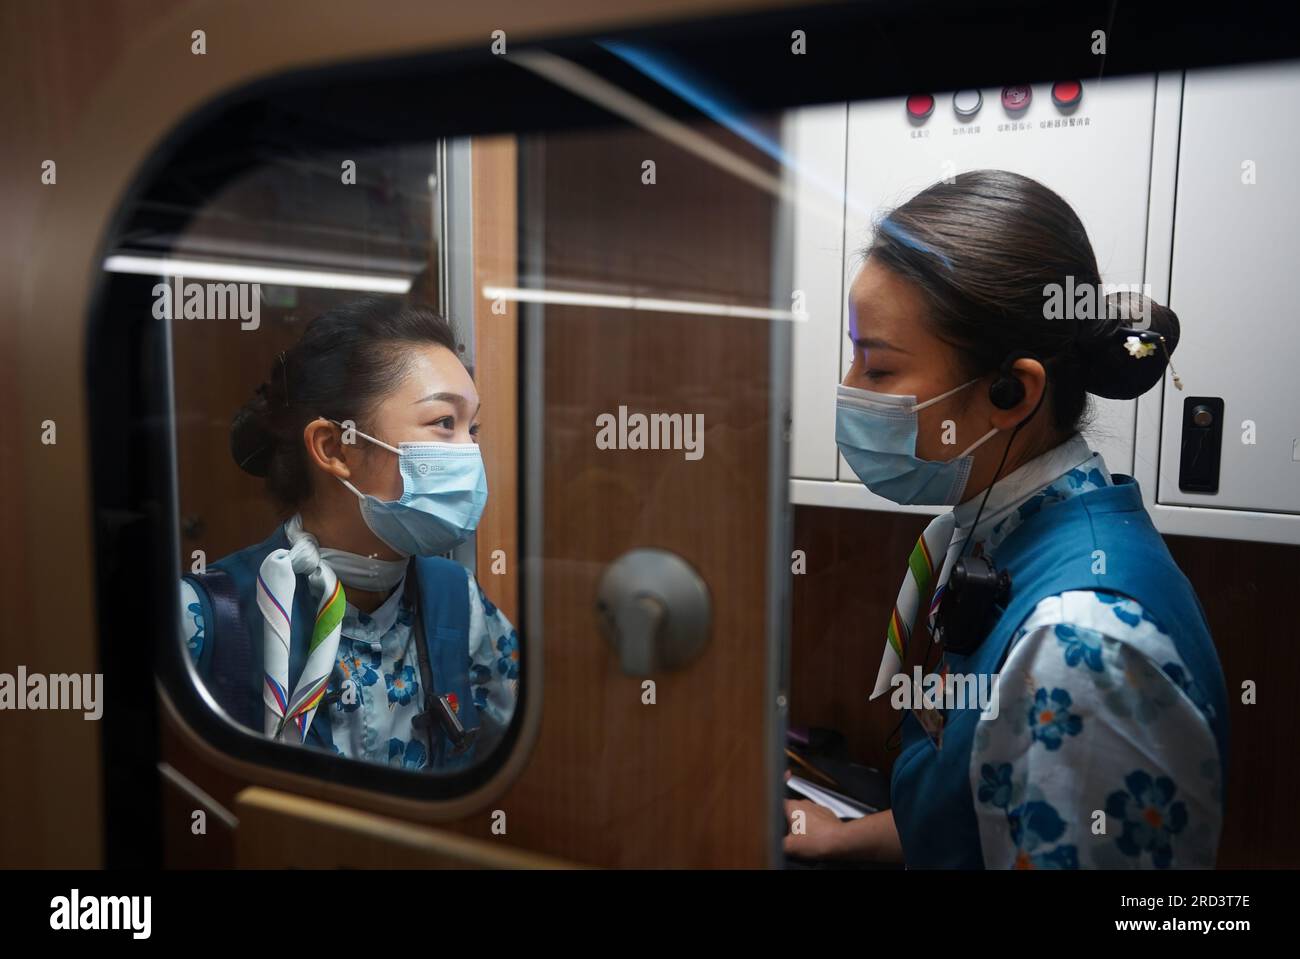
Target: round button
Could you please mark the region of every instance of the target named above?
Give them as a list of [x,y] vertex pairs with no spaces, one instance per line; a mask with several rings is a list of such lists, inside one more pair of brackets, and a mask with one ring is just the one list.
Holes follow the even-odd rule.
[[931,94],[913,94],[907,98],[906,105],[908,115],[915,120],[923,120],[929,117],[934,109],[935,100]]
[[1058,108],[1065,109],[1075,107],[1080,102],[1082,95],[1082,83],[1076,80],[1054,82],[1052,89],[1052,100]]
[[1199,427],[1208,427],[1212,425],[1214,421],[1214,417],[1212,412],[1208,407],[1202,406],[1198,406],[1194,408],[1192,418],[1195,425]]
[[1028,108],[1032,98],[1032,86],[1027,85],[1011,85],[1004,87],[1001,96],[1001,102],[1005,109],[1012,112],[1018,112]]
[[954,112],[959,116],[966,117],[972,116],[978,112],[982,106],[982,96],[978,88],[969,90],[960,90],[955,93],[953,99]]

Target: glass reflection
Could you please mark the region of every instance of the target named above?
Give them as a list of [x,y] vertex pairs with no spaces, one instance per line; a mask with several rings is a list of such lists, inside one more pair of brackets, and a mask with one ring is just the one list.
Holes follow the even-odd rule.
[[229,554],[181,580],[182,636],[201,678],[230,716],[278,741],[309,744],[348,757],[420,770],[443,770],[463,766],[485,752],[510,723],[518,688],[518,637],[514,627],[465,567],[443,556],[473,534],[487,500],[487,481],[477,440],[480,399],[469,372],[459,359],[451,326],[427,306],[409,298],[369,296],[330,309],[309,323],[298,342],[273,358],[268,378],[234,417],[229,450],[243,472],[265,480],[266,491],[285,520],[263,540]]
[[271,739],[366,762],[435,774],[454,773],[486,759],[511,724],[520,690],[520,639],[514,623],[515,580],[499,574],[485,590],[478,577],[512,539],[519,523],[507,481],[494,480],[505,496],[490,511],[487,461],[508,470],[509,428],[480,450],[480,411],[486,404],[507,428],[513,416],[513,382],[500,376],[481,396],[474,374],[475,350],[488,356],[496,341],[474,335],[474,305],[466,300],[470,236],[457,216],[468,198],[465,170],[469,148],[463,141],[389,148],[353,159],[325,155],[267,160],[188,213],[183,229],[138,233],[111,268],[154,276],[154,316],[168,323],[173,359],[181,539],[180,638],[211,699],[235,722]]
[[477,441],[480,398],[447,321],[412,299],[372,296],[344,303],[312,320],[297,343],[273,358],[268,378],[233,418],[229,450],[242,471],[265,480],[266,491],[285,520],[263,540],[234,552],[181,579],[182,636],[202,680],[232,718],[277,740],[312,745],[352,758],[416,769],[441,770],[462,766],[484,752],[509,724],[518,690],[518,635],[467,568],[443,556],[473,534],[487,500],[487,481]]

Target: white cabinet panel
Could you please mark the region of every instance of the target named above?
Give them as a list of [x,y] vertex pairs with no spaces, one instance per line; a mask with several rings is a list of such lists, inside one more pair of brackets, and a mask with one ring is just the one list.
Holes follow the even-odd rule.
[[[1300,67],[1294,64],[1188,72],[1184,85],[1169,303],[1181,320],[1182,336],[1174,361],[1186,389],[1180,393],[1165,379],[1158,501],[1165,504],[1300,514],[1300,309],[1297,305],[1296,283],[1300,253],[1300,185],[1294,171],[1300,152]],[[1225,403],[1219,493],[1187,493],[1178,488],[1184,400],[1190,396],[1222,397]],[[1254,444],[1243,442],[1246,420],[1254,422]],[[1212,535],[1213,516],[1206,516],[1206,533]],[[1244,182],[1250,170],[1253,164],[1254,184]]]
[[793,111],[787,116],[784,137],[794,188],[793,288],[801,298],[804,318],[796,322],[793,331],[791,476],[806,479],[834,480],[838,453],[834,438],[835,392],[842,348],[843,207],[847,105],[842,103]]

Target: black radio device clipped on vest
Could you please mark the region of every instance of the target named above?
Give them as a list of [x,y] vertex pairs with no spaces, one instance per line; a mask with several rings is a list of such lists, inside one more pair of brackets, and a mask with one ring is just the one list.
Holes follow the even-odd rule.
[[[935,619],[935,638],[946,651],[961,655],[970,654],[982,643],[994,608],[1007,603],[1011,592],[1011,577],[1006,570],[998,571],[990,560],[982,556],[965,556],[957,559],[950,573]],[[989,386],[989,400],[997,409],[1011,410],[1025,399],[1025,386],[1013,372],[1014,363],[1021,359],[1039,359],[1029,351],[1014,351],[1003,360],[997,377]],[[1015,435],[1037,412],[1046,394],[1045,389],[1031,413],[1014,428],[1001,461],[987,490],[971,529],[973,535],[992,487],[1001,473]]]
[[957,560],[951,572],[936,617],[936,638],[946,651],[961,655],[973,652],[983,640],[990,617],[996,605],[1006,605],[1011,593],[1011,578],[1006,570],[998,571],[987,558],[970,556]]

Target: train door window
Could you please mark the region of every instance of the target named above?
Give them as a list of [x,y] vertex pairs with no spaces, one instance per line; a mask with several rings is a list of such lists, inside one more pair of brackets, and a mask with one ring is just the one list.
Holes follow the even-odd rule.
[[[517,540],[518,509],[507,493],[489,504],[488,493],[514,464],[515,373],[494,360],[514,329],[481,330],[475,318],[470,183],[476,172],[484,203],[513,204],[514,169],[498,162],[512,138],[442,139],[324,150],[289,138],[270,151],[231,149],[196,168],[184,156],[163,167],[132,207],[103,264],[108,284],[103,314],[124,325],[143,310],[149,352],[134,417],[150,402],[162,416],[147,438],[151,458],[174,473],[169,510],[175,626],[159,663],[170,676],[226,721],[220,736],[229,749],[249,736],[316,754],[417,773],[426,790],[465,789],[489,770],[518,713],[525,657],[518,624],[518,584],[501,544]],[[476,355],[493,369],[477,378]]]

